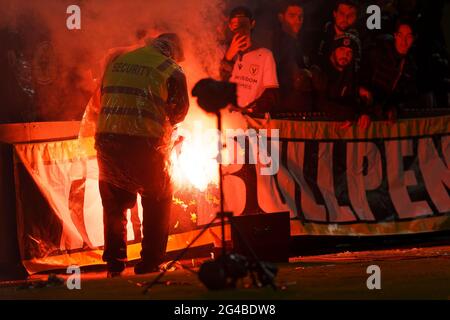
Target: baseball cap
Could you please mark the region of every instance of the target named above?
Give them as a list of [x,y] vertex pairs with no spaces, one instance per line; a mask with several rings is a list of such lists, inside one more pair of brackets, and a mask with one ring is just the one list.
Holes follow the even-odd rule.
[[338,36],[334,38],[332,46],[332,50],[335,50],[336,48],[343,47],[347,47],[352,49],[354,53],[359,55],[361,50],[361,46],[360,41],[355,35],[349,33],[345,33],[345,34]]

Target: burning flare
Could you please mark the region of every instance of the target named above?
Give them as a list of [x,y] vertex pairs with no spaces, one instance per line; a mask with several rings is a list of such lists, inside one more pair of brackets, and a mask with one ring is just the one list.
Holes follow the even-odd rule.
[[218,148],[218,133],[214,130],[202,130],[202,122],[196,121],[194,125],[194,130],[187,130],[182,127],[178,129],[178,134],[183,137],[183,141],[175,147],[171,154],[171,174],[175,187],[179,189],[188,189],[193,187],[201,191],[205,191],[209,184],[218,184],[218,164],[217,160]]

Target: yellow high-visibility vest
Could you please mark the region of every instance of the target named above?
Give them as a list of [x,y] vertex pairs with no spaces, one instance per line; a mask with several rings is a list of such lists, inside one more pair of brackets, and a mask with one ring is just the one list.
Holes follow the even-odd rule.
[[159,138],[166,136],[168,132],[167,128],[170,124],[166,112],[168,95],[167,86],[167,81],[175,70],[182,72],[179,66],[171,59],[163,55],[154,48],[146,46],[121,55],[107,66],[102,83],[101,102],[101,107],[97,127],[97,133],[110,133],[135,136]]

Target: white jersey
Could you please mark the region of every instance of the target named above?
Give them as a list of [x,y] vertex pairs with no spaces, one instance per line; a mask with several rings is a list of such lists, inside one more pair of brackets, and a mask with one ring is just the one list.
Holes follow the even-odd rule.
[[276,65],[272,52],[268,49],[264,48],[261,48],[245,53],[242,57],[238,57],[234,65],[230,80],[229,81],[237,84],[237,101],[239,106],[243,107],[247,106],[261,96],[266,88],[278,88],[279,86],[277,78]]

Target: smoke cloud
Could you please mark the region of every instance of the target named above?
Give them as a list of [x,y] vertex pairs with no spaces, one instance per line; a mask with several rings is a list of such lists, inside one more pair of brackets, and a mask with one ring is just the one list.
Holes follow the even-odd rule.
[[[2,0],[2,13],[0,17],[0,30],[5,30],[12,36],[14,44],[10,43],[6,51],[15,53],[13,72],[18,78],[27,79],[29,84],[19,81],[19,85],[23,90],[26,86],[35,110],[30,110],[31,106],[27,106],[25,112],[30,113],[36,112],[36,120],[79,120],[94,86],[91,79],[99,78],[102,72],[100,62],[110,49],[144,43],[145,38],[154,37],[163,32],[177,32],[182,39],[185,49],[185,61],[181,64],[187,75],[189,89],[202,77],[218,77],[218,65],[223,54],[219,42],[226,19],[223,14],[224,4],[222,0],[191,0],[187,1],[173,0],[160,1],[154,0],[135,0],[131,1],[115,0],[76,1],[72,0],[45,0],[25,2],[20,0]],[[67,30],[66,19],[70,16],[66,12],[67,7],[74,4],[81,8],[81,30]],[[192,105],[189,117],[196,117],[203,113]]]

